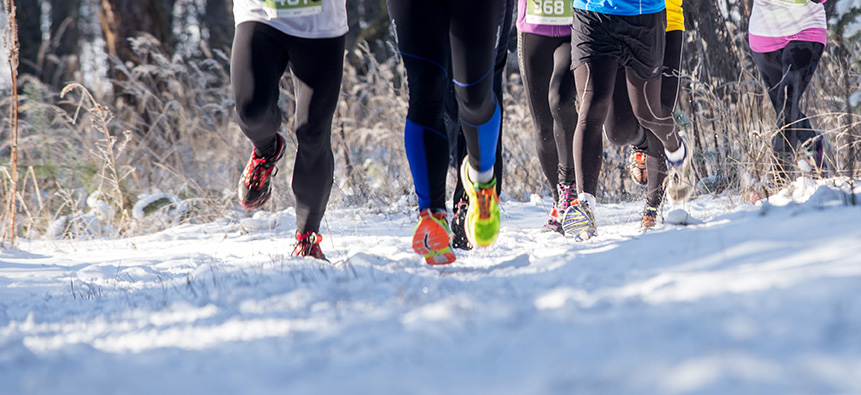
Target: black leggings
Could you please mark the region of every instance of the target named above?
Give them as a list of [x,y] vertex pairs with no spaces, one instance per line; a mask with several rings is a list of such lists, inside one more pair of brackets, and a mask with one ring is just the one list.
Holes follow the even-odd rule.
[[[575,80],[580,100],[579,119],[574,137],[574,153],[578,193],[586,192],[592,194],[596,194],[602,159],[603,142],[602,133],[614,92],[619,64],[617,59],[612,57],[600,57],[578,66],[574,71]],[[661,104],[661,84],[659,80],[648,81],[641,78],[631,69],[625,68],[625,77],[630,104],[639,124],[651,131],[668,151],[676,151],[680,146],[680,141],[676,132],[671,110]]]
[[816,42],[796,41],[791,41],[784,49],[766,53],[753,53],[753,57],[762,77],[768,88],[769,97],[776,112],[778,125],[780,131],[774,138],[772,142],[774,150],[779,153],[789,154],[797,152],[808,140],[815,138],[818,134],[813,128],[807,116],[801,111],[800,104],[801,99],[819,63],[824,50],[824,45]]
[[[483,1],[479,0],[389,0],[388,11],[393,24],[396,28],[398,46],[407,72],[409,92],[409,105],[405,135],[406,150],[418,197],[420,209],[429,208],[445,209],[445,189],[449,151],[443,116],[449,78],[454,81],[459,113],[471,165],[482,171],[491,169],[494,165],[499,133],[499,109],[493,95],[493,74],[497,40],[504,12],[504,0]],[[445,67],[451,59],[451,76]]]
[[[637,149],[645,151],[648,155],[646,161],[648,180],[646,202],[649,207],[659,207],[663,199],[663,184],[667,174],[667,165],[662,143],[651,131],[642,127],[633,112],[626,89],[616,89],[605,121],[604,130],[609,141],[615,145],[634,145]],[[684,38],[684,30],[666,31],[666,42],[661,83],[661,104],[672,111],[675,107],[678,95],[681,60]],[[626,76],[624,70],[620,67],[616,77],[616,86],[624,85]]]
[[520,68],[535,129],[535,140],[539,161],[545,176],[551,185],[554,201],[558,201],[558,192],[556,187],[558,183],[572,184],[576,181],[572,148],[575,129],[577,124],[576,93],[573,74],[570,70],[571,58],[571,48],[570,37],[552,37],[520,32],[518,35]]
[[328,202],[334,175],[334,158],[330,142],[331,125],[340,92],[345,44],[344,36],[327,39],[308,39],[290,36],[263,23],[245,22],[237,26],[234,38],[231,63],[231,77],[239,126],[259,152],[272,152],[281,122],[281,111],[278,105],[280,79],[289,64],[293,77],[296,106],[295,117],[295,130],[298,146],[293,171],[292,186],[296,201],[297,232],[318,231]]
[[[454,143],[452,149],[452,159],[451,163],[455,166],[457,174],[453,196],[453,202],[455,207],[459,201],[467,199],[460,176],[460,162],[467,154],[467,147],[463,131],[458,121],[457,102],[452,85],[446,101],[446,121],[453,120],[458,124],[453,128],[448,128],[449,141]],[[512,18],[515,6],[514,0],[505,0],[505,11],[501,27],[494,65],[493,78],[493,90],[495,99],[500,111],[500,119],[504,118],[503,93],[502,89],[503,74],[508,58],[509,37],[512,25]],[[498,141],[495,156],[494,175],[496,179],[496,191],[499,195],[502,191],[504,163],[502,156],[503,149],[502,140],[503,125],[500,121]]]

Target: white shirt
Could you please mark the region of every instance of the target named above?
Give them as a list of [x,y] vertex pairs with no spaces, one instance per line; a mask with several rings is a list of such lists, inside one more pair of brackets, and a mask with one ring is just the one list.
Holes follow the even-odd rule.
[[749,26],[749,33],[759,36],[770,37],[780,37],[793,35],[810,28],[818,28],[827,29],[825,9],[823,5],[811,2],[800,4],[794,4],[780,0],[754,0],[754,4],[751,14]]
[[348,28],[346,6],[346,0],[234,0],[234,14],[235,24],[252,21],[264,23],[289,35],[304,38],[332,38],[347,34]]

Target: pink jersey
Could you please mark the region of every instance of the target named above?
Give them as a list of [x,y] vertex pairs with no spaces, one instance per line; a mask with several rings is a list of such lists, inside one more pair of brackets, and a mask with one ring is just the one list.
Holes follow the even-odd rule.
[[754,52],[763,53],[770,52],[784,48],[790,41],[802,41],[819,42],[825,45],[827,41],[827,26],[824,6],[810,1],[798,4],[793,0],[754,0],[754,4],[750,19],[749,28],[750,47]]

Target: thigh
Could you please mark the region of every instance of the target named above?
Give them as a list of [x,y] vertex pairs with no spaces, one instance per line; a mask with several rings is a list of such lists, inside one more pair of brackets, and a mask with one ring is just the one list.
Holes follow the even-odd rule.
[[414,0],[388,0],[388,10],[392,25],[395,29],[397,45],[406,69],[409,92],[409,108],[407,118],[420,125],[440,131],[446,129],[442,115],[450,77],[447,67],[450,52],[448,40],[449,20],[450,16],[441,0],[420,1]]
[[617,63],[621,56],[621,49],[619,44],[612,35],[610,27],[613,16],[583,10],[575,9],[572,23],[571,46],[571,69],[575,70],[584,64],[605,58],[613,58]]
[[770,91],[774,90],[780,83],[783,77],[784,68],[782,59],[783,55],[783,50],[778,50],[773,52],[763,53],[752,52],[752,56],[763,80]]
[[656,13],[631,16],[617,16],[611,20],[612,35],[620,43],[622,50],[619,62],[637,74],[641,79],[649,81],[660,78],[663,62],[666,39],[665,27],[666,23],[666,11]]
[[579,122],[592,121],[603,123],[609,106],[611,102],[615,83],[616,72],[619,65],[615,58],[608,57],[595,59],[576,68],[574,72],[576,87],[580,101]]
[[449,49],[448,36],[450,16],[442,2],[437,0],[422,1],[412,0],[389,0],[387,4],[391,23],[394,28],[398,48],[406,63],[408,58],[432,63],[444,71],[448,60]]
[[553,64],[548,61],[553,55],[553,47],[549,45],[547,37],[528,33],[519,33],[520,42],[519,49],[519,58],[523,81],[529,103],[534,117],[544,117],[549,116],[548,91],[551,76],[553,72]]
[[576,96],[576,90],[574,80],[574,75],[570,69],[571,59],[571,50],[570,39],[557,39],[553,40],[557,43],[553,52],[553,69],[550,81],[550,87],[551,95],[558,95],[558,100],[550,100],[565,106],[569,104],[573,107]]
[[297,124],[320,116],[322,122],[330,122],[335,110],[339,98],[342,78],[345,43],[345,35],[336,38],[314,39],[295,38],[289,49],[291,60],[291,68],[295,83]]
[[235,32],[231,60],[231,81],[237,103],[255,102],[254,106],[258,108],[266,107],[261,101],[277,101],[279,89],[279,80],[286,69],[289,58],[286,47],[289,36],[265,24],[256,22],[246,22],[238,25]]
[[492,78],[492,72],[497,54],[497,47],[506,9],[506,0],[453,0],[448,3],[451,14],[450,27],[450,41],[452,64],[452,76],[458,85],[468,85],[473,84],[485,78]]
[[795,84],[799,96],[805,91],[819,63],[824,50],[824,45],[816,42],[794,41],[788,44],[784,49],[781,58],[783,68],[789,82]]

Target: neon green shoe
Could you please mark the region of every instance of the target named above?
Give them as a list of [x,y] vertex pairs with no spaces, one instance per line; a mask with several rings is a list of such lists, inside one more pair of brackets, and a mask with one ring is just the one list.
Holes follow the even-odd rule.
[[495,177],[490,183],[482,184],[471,182],[468,175],[468,159],[464,158],[461,167],[461,177],[465,192],[468,196],[469,204],[466,217],[465,227],[467,238],[474,247],[486,247],[492,245],[498,236],[501,220],[498,197],[496,193],[496,181]]

